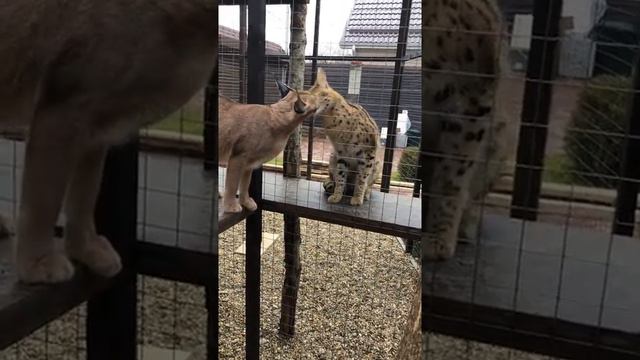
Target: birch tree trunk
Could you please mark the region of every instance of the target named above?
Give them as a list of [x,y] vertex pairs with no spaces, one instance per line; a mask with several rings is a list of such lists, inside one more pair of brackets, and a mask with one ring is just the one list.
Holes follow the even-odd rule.
[[[293,88],[298,90],[302,90],[304,86],[305,54],[306,44],[306,27],[307,4],[302,0],[294,2],[291,25],[290,60],[290,65],[291,81],[289,85]],[[284,175],[288,177],[300,177],[301,156],[300,145],[300,127],[298,127],[289,138],[284,151]]]
[[[284,213],[285,275],[282,292],[279,332],[283,337],[290,338],[295,335],[295,318],[301,271],[300,252],[301,237],[300,232],[300,221],[297,215],[289,213]],[[294,3],[293,8],[291,25],[290,64],[291,81],[289,86],[300,91],[304,86],[306,35],[305,29],[307,8],[306,0],[299,0]],[[290,137],[285,148],[283,169],[285,177],[300,177],[301,154],[300,145],[300,127],[298,127]]]

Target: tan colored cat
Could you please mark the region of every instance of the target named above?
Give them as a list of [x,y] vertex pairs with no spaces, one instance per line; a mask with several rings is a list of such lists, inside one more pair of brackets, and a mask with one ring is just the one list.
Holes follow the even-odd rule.
[[[271,105],[241,104],[220,95],[219,100],[219,163],[227,166],[223,202],[225,212],[237,213],[242,211],[243,206],[250,211],[256,210],[257,206],[254,200],[250,197],[248,192],[252,171],[264,163],[272,159],[282,152],[291,133],[309,116],[317,110],[317,101],[315,96],[307,95],[302,97],[294,90],[279,101]],[[239,187],[239,200],[235,196]]]
[[[29,128],[29,136],[27,141],[21,201],[16,228],[17,237],[16,250],[17,274],[20,280],[30,283],[54,283],[70,279],[75,271],[70,259],[78,261],[102,276],[113,276],[121,270],[121,260],[107,239],[96,233],[93,214],[101,179],[104,159],[109,146],[123,141],[142,126],[161,119],[177,110],[205,85],[215,67],[217,55],[217,0],[81,0],[67,1],[37,0],[0,0],[0,123],[0,127]],[[53,229],[64,200],[67,221],[65,229],[66,237],[64,246],[53,241]]]

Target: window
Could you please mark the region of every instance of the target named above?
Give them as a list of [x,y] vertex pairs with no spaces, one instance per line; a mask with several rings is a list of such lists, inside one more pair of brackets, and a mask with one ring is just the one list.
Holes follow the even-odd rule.
[[360,91],[361,75],[362,71],[362,67],[358,65],[359,66],[355,66],[350,69],[349,78],[349,83],[348,94],[351,95],[359,95]]

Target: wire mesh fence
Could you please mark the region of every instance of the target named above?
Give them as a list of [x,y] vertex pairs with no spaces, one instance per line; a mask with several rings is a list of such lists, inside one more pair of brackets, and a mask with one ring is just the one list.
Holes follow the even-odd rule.
[[[417,161],[409,159],[404,181],[399,181],[396,169],[403,149],[419,144],[420,87],[417,77],[420,67],[419,60],[395,56],[396,44],[392,43],[375,54],[361,55],[316,38],[311,42],[314,20],[320,24],[350,10],[348,6],[323,1],[318,18],[316,4],[312,0],[307,7],[306,36],[307,48],[305,65],[295,64],[296,48],[302,46],[293,36],[283,43],[271,34],[287,34],[291,25],[276,14],[278,6],[268,5],[266,28],[264,87],[259,90],[266,104],[277,103],[290,92],[277,85],[277,81],[293,86],[305,100],[314,95],[312,87],[324,71],[327,85],[337,92],[339,106],[367,111],[345,114],[346,121],[373,125],[373,131],[342,129],[342,133],[351,136],[371,136],[379,146],[375,154],[382,166],[384,151],[382,127],[387,127],[391,109],[395,60],[402,61],[407,74],[401,84],[403,93],[398,124],[404,121],[398,135],[400,146],[390,146],[396,153],[393,162],[393,179],[390,194],[379,192],[382,178],[379,173],[372,197],[359,206],[349,205],[350,194],[339,204],[328,204],[327,184],[332,170],[331,154],[336,151],[335,144],[327,133],[327,122],[336,121],[337,115],[330,114],[327,119],[309,117],[301,125],[300,156],[295,165],[300,166],[300,179],[291,179],[287,169],[294,165],[286,150],[263,165],[261,194],[265,210],[274,212],[263,212],[260,279],[260,355],[266,358],[332,358],[391,357],[396,351],[406,319],[411,294],[416,291],[412,283],[419,271],[406,254],[405,241],[392,236],[374,233],[383,229],[396,235],[404,229],[412,227],[419,230],[419,201],[413,198]],[[249,238],[249,227],[244,234],[238,226],[222,233],[221,241],[221,289],[232,288],[221,292],[221,321],[225,323],[220,342],[221,356],[232,356],[246,339],[239,337],[250,318],[242,317],[243,302],[241,289],[243,261],[237,250],[243,246],[236,239]],[[248,66],[251,57],[251,44],[247,45],[246,62],[243,41],[250,41],[251,33],[244,39],[242,19],[235,30],[224,28],[221,20],[219,93],[241,103],[251,99],[242,92],[252,92]],[[301,8],[295,5],[281,8],[295,22]],[[377,3],[356,0],[350,22],[363,4],[375,8]],[[390,12],[400,20],[400,8],[394,4]],[[226,172],[222,170],[221,184],[226,180]],[[363,227],[369,231],[355,230]]]
[[[630,2],[535,1],[524,5],[511,2],[449,1],[424,11],[424,45],[433,50],[425,60],[425,121],[440,126],[432,140],[427,138],[427,219],[424,228],[423,288],[427,356],[434,359],[585,357],[638,358],[640,351],[637,346],[639,294],[630,287],[639,271],[635,259],[640,245],[635,238],[638,174],[630,169],[636,139],[638,34],[636,24],[637,4]],[[513,348],[509,349],[479,345],[474,340]],[[477,212],[465,210],[468,195]],[[446,214],[462,207],[452,220]],[[500,176],[491,176],[492,167],[498,167]],[[513,349],[526,350],[543,355],[524,354]],[[475,20],[464,14],[471,10],[476,14]],[[435,332],[466,339],[454,339]]]

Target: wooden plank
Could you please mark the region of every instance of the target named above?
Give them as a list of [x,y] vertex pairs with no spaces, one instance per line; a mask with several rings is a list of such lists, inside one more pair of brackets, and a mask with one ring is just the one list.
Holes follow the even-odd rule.
[[420,240],[421,222],[421,200],[410,196],[385,193],[373,191],[370,199],[361,206],[357,207],[348,204],[349,199],[346,195],[341,204],[331,204],[327,202],[327,197],[321,183],[304,179],[286,178],[277,173],[265,173],[263,183],[264,210],[279,212],[294,212],[303,217],[365,230],[380,232],[385,234]]
[[[200,160],[163,154],[145,154],[143,159],[145,172],[141,178],[140,186],[144,199],[139,202],[139,231],[138,238],[163,245],[171,245],[194,251],[211,251],[210,232],[212,198],[215,194],[212,180],[206,173],[202,172]],[[295,212],[303,217],[408,238],[420,240],[420,216],[421,206],[420,199],[408,195],[386,194],[374,191],[370,200],[359,207],[349,206],[347,197],[341,204],[330,204],[325,201],[327,197],[320,182],[299,179],[285,178],[280,173],[264,172],[262,189],[264,202],[264,210],[279,212]],[[244,219],[249,213],[233,214],[225,214],[219,211],[219,227],[221,233]],[[220,169],[219,178],[219,189],[223,189],[225,169]]]
[[1,350],[16,342],[92,297],[110,286],[110,281],[90,274],[81,268],[77,269],[76,275],[72,281],[57,285],[50,286],[46,285],[25,285],[18,282],[15,274],[15,270],[12,264],[12,248],[9,240],[0,240],[0,330],[0,350]]
[[640,354],[640,289],[635,285],[640,274],[640,243],[637,239],[579,228],[519,220],[495,215],[485,215],[481,238],[476,244],[460,244],[455,259],[441,263],[427,263],[422,271],[426,281],[423,291],[429,316],[445,318],[455,322],[505,328],[546,337],[585,342],[584,346],[602,345]]

